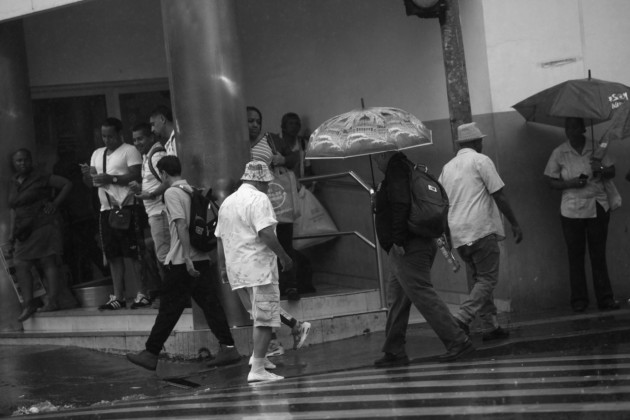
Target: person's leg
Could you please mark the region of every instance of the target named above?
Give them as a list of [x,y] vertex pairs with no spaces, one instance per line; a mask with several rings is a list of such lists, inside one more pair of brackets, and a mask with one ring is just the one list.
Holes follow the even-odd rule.
[[394,258],[390,255],[389,261],[390,267],[390,272],[388,276],[386,293],[388,310],[385,329],[385,341],[382,347],[382,351],[387,354],[395,355],[400,359],[406,358],[406,351],[405,347],[406,341],[406,334],[411,306],[411,302],[404,292],[395,273],[392,265],[396,263]]
[[208,325],[220,344],[228,346],[233,346],[234,342],[220,298],[219,282],[217,270],[215,265],[207,261],[195,261],[194,266],[200,272],[200,276],[192,280],[193,285],[191,291],[192,297],[202,310]]
[[33,267],[33,262],[26,260],[14,260],[15,268],[15,273],[23,298],[23,309],[18,319],[19,322],[23,322],[32,316],[36,312],[37,308],[33,298],[33,280],[31,271]]
[[[154,245],[155,253],[158,263],[158,268],[161,280],[163,281],[165,273],[163,268],[166,256],[170,248],[170,236],[167,217],[164,211],[157,215],[150,216],[149,219],[150,230]],[[161,285],[157,285],[156,295],[159,295]]]
[[40,261],[46,280],[48,300],[47,304],[41,308],[41,311],[53,311],[58,309],[58,301],[60,285],[60,272],[57,257],[54,255],[42,258]]
[[607,235],[610,213],[604,210],[602,206],[597,203],[597,217],[594,219],[589,219],[586,224],[589,256],[591,262],[594,290],[598,304],[599,309],[614,309],[615,302],[612,288],[609,277],[606,258]]
[[586,249],[586,221],[583,219],[572,219],[561,216],[562,228],[568,254],[570,283],[571,291],[571,304],[574,310],[583,311],[587,307],[589,303],[584,260]]
[[274,374],[266,370],[267,359],[266,354],[271,338],[272,328],[278,328],[280,325],[280,315],[279,310],[280,292],[277,283],[253,287],[248,289],[252,304],[252,316],[254,321],[253,336],[253,355],[251,369],[247,377],[248,382],[252,382],[283,379],[283,377]]
[[124,280],[125,270],[124,261],[123,257],[114,257],[108,258],[109,265],[112,278],[114,295],[117,300],[124,301],[125,297],[124,292]]
[[276,228],[278,240],[284,249],[294,262],[292,269],[287,271],[281,271],[281,267],[278,263],[279,273],[279,277],[281,294],[286,295],[288,300],[299,300],[298,287],[296,277],[296,269],[297,263],[294,255],[293,244],[293,224],[289,223],[279,223]]
[[490,235],[469,246],[466,245],[458,248],[458,253],[466,263],[467,275],[472,278],[472,286],[468,298],[461,304],[458,313],[454,316],[467,325],[471,323],[477,313],[483,321],[483,329],[494,330],[499,326],[494,324],[496,317],[496,308],[493,301],[493,292],[498,281],[500,253],[497,240],[495,235]]
[[167,267],[164,285],[164,293],[159,311],[149,337],[145,345],[147,351],[158,356],[164,344],[173,330],[190,299],[192,286],[192,279],[188,274],[185,265],[180,265]]
[[416,307],[444,344],[448,350],[461,346],[469,340],[468,336],[457,324],[455,319],[451,314],[447,306],[438,295],[431,282],[430,272],[436,252],[436,246],[433,240],[421,238],[412,238],[405,246],[405,255],[401,257],[392,254],[393,263],[392,268],[402,288],[409,299]]

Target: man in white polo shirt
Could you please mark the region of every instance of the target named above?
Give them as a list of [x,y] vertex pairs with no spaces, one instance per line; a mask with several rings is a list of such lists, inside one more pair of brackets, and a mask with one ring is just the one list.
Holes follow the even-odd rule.
[[251,161],[246,166],[242,179],[243,183],[238,190],[226,198],[220,207],[218,223],[215,232],[217,241],[220,266],[226,268],[221,274],[229,280],[232,290],[246,289],[251,303],[251,314],[254,321],[253,337],[254,347],[251,370],[248,375],[248,382],[279,380],[284,378],[265,369],[275,367],[265,358],[273,329],[281,326],[279,279],[277,262],[278,258],[283,270],[291,270],[293,262],[278,241],[275,231],[277,223],[274,210],[266,193],[273,176],[267,164],[261,161]]
[[477,314],[481,317],[484,341],[507,338],[510,333],[500,327],[497,320],[497,309],[493,300],[493,292],[498,281],[500,252],[497,241],[505,239],[503,224],[499,212],[504,214],[510,223],[517,244],[522,240],[522,232],[503,191],[504,184],[497,172],[494,164],[488,156],[481,154],[482,140],[485,136],[474,123],[459,125],[457,142],[459,150],[456,156],[444,166],[439,179],[447,192],[450,203],[448,222],[452,244],[466,264],[469,292],[469,296],[454,316],[461,327],[468,333],[469,325]]

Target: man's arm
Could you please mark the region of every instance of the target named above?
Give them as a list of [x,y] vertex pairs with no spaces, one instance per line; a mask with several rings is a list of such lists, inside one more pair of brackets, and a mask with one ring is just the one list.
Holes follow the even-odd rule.
[[182,247],[183,254],[188,272],[192,277],[197,277],[201,274],[194,267],[192,260],[190,258],[191,247],[190,242],[188,227],[185,220],[180,218],[175,220],[175,224],[178,237],[181,243]]
[[546,177],[549,185],[552,189],[561,190],[573,188],[581,188],[585,187],[587,182],[587,178],[580,178],[578,177],[566,180],[563,180],[558,178],[554,178],[547,176]]
[[217,238],[217,251],[218,265],[220,273],[220,277],[223,283],[227,284],[229,281],[227,276],[226,263],[224,248],[222,242],[222,238]]
[[503,191],[503,187],[501,189],[492,194],[492,196],[499,209],[505,216],[508,220],[510,222],[515,240],[517,244],[521,242],[523,238],[522,231],[517,221],[509,203]]
[[103,173],[92,176],[94,183],[102,185],[114,184],[113,179],[115,176],[117,179],[115,185],[126,185],[133,181],[141,182],[141,164],[129,166],[129,171],[127,174],[119,175],[112,175]]
[[291,270],[293,263],[292,259],[289,256],[279,242],[275,234],[273,225],[271,225],[265,228],[264,228],[257,233],[262,242],[270,248],[277,256],[280,260],[282,267],[282,272]]

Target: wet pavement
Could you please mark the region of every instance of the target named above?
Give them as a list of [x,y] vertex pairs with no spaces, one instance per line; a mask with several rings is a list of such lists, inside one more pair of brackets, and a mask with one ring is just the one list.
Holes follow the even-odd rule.
[[[246,377],[248,370],[246,357],[237,365],[215,369],[207,369],[205,361],[170,361],[161,359],[156,372],[150,372],[132,365],[122,356],[78,348],[47,346],[0,346],[0,416],[25,413],[30,409],[41,407],[43,412],[51,408],[64,409],[90,407],[108,407],[116,403],[156,398],[183,397],[194,394],[247,388]],[[477,351],[464,360],[469,361],[548,355],[555,357],[565,355],[588,355],[593,353],[613,355],[630,351],[630,310],[625,308],[614,312],[592,312],[578,315],[568,312],[537,314],[536,318],[515,320],[514,315],[509,326],[511,334],[509,339],[485,343],[477,333],[473,338]],[[379,332],[339,341],[309,346],[297,351],[289,350],[283,355],[273,359],[278,366],[278,373],[292,380],[308,380],[321,374],[341,374],[372,366],[373,361],[379,357],[384,334]],[[444,352],[444,348],[433,332],[424,325],[410,327],[406,348],[413,365],[429,365],[435,362],[435,356]]]

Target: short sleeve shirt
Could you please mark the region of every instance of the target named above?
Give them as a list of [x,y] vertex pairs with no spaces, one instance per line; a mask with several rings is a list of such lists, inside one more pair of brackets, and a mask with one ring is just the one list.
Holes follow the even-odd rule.
[[[165,264],[172,264],[176,265],[185,263],[183,247],[178,234],[176,226],[176,220],[181,219],[186,220],[186,228],[187,230],[190,222],[190,212],[191,200],[190,195],[185,191],[192,191],[192,189],[185,180],[180,180],[173,183],[171,187],[166,190],[164,194],[164,198],[169,226],[169,231],[171,239],[170,248],[165,260]],[[189,258],[193,261],[201,261],[210,259],[208,253],[198,251],[191,245]]]
[[238,190],[225,199],[219,210],[218,223],[214,234],[222,241],[225,255],[227,275],[232,289],[278,283],[278,276],[277,257],[273,251],[263,243],[257,233],[270,226],[276,226],[277,222],[272,205],[268,197],[253,186],[248,184],[243,184]]
[[[162,184],[153,174],[150,168],[148,158],[155,149],[163,147],[157,141],[150,149],[148,154],[143,156],[142,177],[142,190],[148,192],[152,192]],[[148,216],[152,216],[160,214],[165,208],[161,195],[160,197],[154,199],[144,200],[144,205]],[[153,168],[157,173],[157,164],[162,157],[166,156],[166,151],[158,151],[152,154],[151,163]]]
[[[578,177],[582,174],[588,175],[587,185],[583,188],[571,188],[562,190],[561,209],[562,216],[569,218],[593,218],[597,216],[596,204],[598,203],[606,210],[610,209],[604,185],[601,180],[595,180],[592,175],[591,162],[593,152],[592,145],[587,140],[581,155],[567,141],[553,150],[543,174],[554,179],[566,180]],[[613,166],[613,161],[606,155],[601,161],[604,166]]]
[[[106,157],[106,173],[110,175],[127,175],[131,166],[142,165],[142,157],[136,148],[128,144],[124,143]],[[125,185],[110,184],[103,187],[98,187],[98,193],[102,211],[111,209],[105,190],[108,191],[112,204],[119,205],[130,192],[130,188]],[[90,165],[95,168],[98,174],[103,174],[103,154],[108,150],[104,147],[98,149],[93,152]]]
[[452,241],[455,248],[471,243],[494,233],[500,241],[505,238],[504,229],[499,209],[491,195],[503,188],[504,184],[497,172],[494,164],[489,157],[469,148],[464,148],[459,150],[456,156],[444,166],[439,180],[446,190],[450,204],[448,220]]

